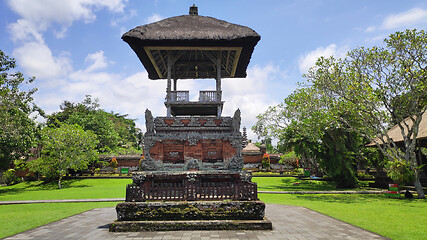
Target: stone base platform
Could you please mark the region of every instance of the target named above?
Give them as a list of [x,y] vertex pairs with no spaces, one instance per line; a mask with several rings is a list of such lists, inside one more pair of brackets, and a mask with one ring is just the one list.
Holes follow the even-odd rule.
[[195,201],[157,202],[124,202],[117,204],[116,208],[118,221],[153,221],[188,220],[263,220],[265,213],[265,203],[261,201]]
[[108,227],[111,232],[142,231],[164,231],[187,230],[272,230],[272,222],[265,218],[265,204],[261,201],[199,201],[157,202],[126,202],[120,203],[116,206],[117,216],[117,220]]
[[129,232],[152,231],[159,231],[202,230],[272,230],[272,222],[266,218],[262,220],[202,220],[180,221],[116,221],[109,225],[109,232]]

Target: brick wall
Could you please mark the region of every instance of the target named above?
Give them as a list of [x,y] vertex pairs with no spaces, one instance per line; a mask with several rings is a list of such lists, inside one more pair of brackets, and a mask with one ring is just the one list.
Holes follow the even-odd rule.
[[199,141],[195,144],[190,144],[190,142],[186,140],[165,140],[161,142],[156,142],[155,146],[150,149],[150,156],[154,159],[164,162],[173,163],[183,163],[189,159],[197,159],[206,162],[229,161],[236,153],[236,149],[226,140],[217,139],[213,140],[203,140]]
[[262,155],[261,154],[253,155],[248,155],[242,154],[244,162],[244,164],[251,163],[261,163],[262,159]]

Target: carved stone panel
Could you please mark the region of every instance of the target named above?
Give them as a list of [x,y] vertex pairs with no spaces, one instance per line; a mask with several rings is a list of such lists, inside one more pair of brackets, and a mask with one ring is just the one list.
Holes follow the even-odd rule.
[[222,140],[206,140],[202,142],[203,156],[203,161],[206,162],[213,162],[223,161],[223,144]]
[[164,141],[163,144],[163,162],[166,163],[184,163],[184,145],[183,141]]

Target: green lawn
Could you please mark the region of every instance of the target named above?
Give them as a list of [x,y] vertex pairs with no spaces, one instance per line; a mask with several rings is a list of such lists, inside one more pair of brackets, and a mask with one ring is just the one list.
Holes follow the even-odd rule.
[[427,201],[416,199],[411,200],[401,199],[390,199],[380,194],[371,195],[341,194],[327,194],[323,195],[315,194],[259,194],[259,198],[263,201],[267,203],[283,204],[288,205],[303,206],[365,229],[393,239],[426,239],[427,233]]
[[11,186],[0,187],[0,201],[17,200],[36,200],[59,199],[81,199],[104,198],[125,198],[125,189],[126,185],[131,183],[132,179],[78,179],[72,180],[63,181],[63,188],[58,190],[56,182],[45,184],[39,181],[33,182],[25,182]]
[[[258,191],[323,191],[346,190],[368,190],[368,181],[361,181],[360,183],[361,187],[354,189],[336,189],[334,183],[329,181],[309,180],[301,180],[297,178],[293,177],[253,177],[251,181],[257,182],[258,186]],[[299,183],[295,185],[294,183]]]
[[[377,233],[395,239],[424,239],[427,234],[427,200],[388,199],[382,195],[328,194],[323,195],[315,194],[259,194],[260,200],[269,203],[303,206]],[[83,179],[79,180],[64,181],[64,189],[58,190],[55,183],[45,185],[40,182],[24,183],[6,187],[0,187],[0,201],[10,200],[69,199],[102,198],[116,198],[125,196],[125,186],[130,183],[131,179]],[[0,238],[63,218],[87,210],[98,207],[114,206],[118,203],[55,203],[12,205],[0,206]],[[289,177],[254,177],[253,181],[257,182],[259,191],[287,191],[336,190],[332,183],[321,181],[302,181]],[[293,185],[292,182],[300,182],[300,185]]]
[[76,214],[95,208],[108,207],[113,207],[118,203],[112,202],[99,202],[97,203],[52,203],[30,204],[8,205],[0,205],[0,238],[2,238],[30,229]]

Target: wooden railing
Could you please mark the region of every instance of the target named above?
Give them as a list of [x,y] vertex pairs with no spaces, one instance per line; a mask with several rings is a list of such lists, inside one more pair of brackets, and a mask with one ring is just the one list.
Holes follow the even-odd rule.
[[189,100],[189,91],[172,91],[171,94],[171,102],[188,102]]
[[[199,102],[216,102],[221,101],[221,92],[213,91],[200,91],[199,94]],[[179,102],[189,102],[189,91],[171,91],[170,94],[170,102],[174,103]],[[166,96],[166,101],[168,100]]]
[[200,91],[199,94],[199,102],[215,102],[220,101],[220,93],[219,93],[216,91]]
[[140,186],[134,185],[128,185],[126,191],[126,202],[137,202],[157,200],[180,201],[209,200],[223,200],[227,199],[234,200],[257,200],[257,187],[256,183],[239,181],[240,182],[188,182],[185,184],[181,182],[146,182],[146,184]]

